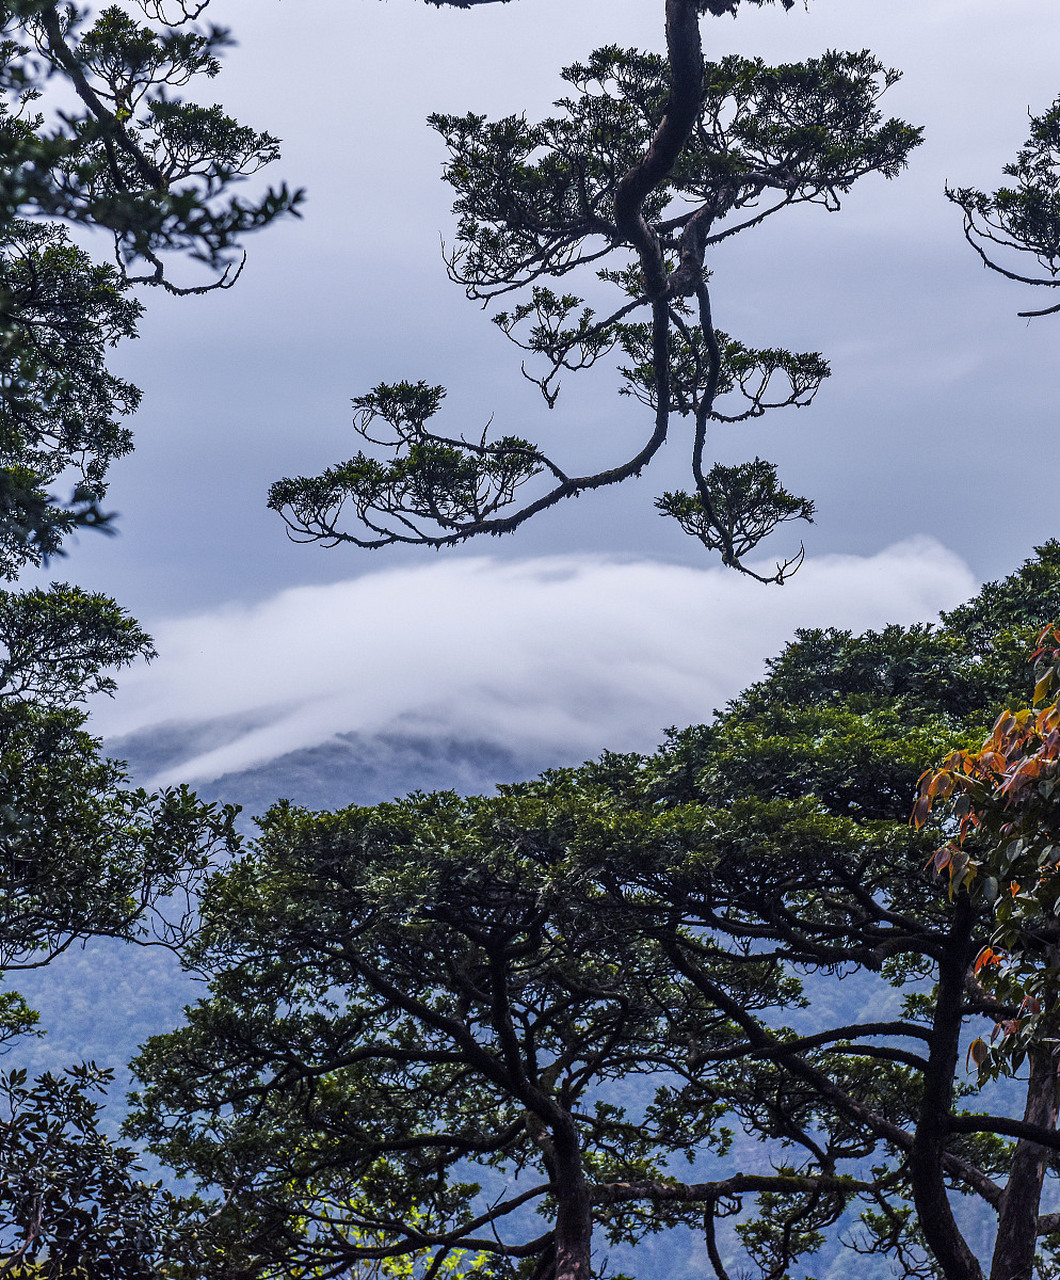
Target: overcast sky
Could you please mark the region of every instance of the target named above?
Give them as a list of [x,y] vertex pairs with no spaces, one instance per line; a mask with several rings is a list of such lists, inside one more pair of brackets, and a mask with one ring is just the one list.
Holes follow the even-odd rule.
[[[313,472],[354,452],[349,400],[382,380],[423,379],[449,387],[444,421],[453,432],[478,429],[493,414],[499,431],[566,443],[572,457],[608,459],[607,444],[646,431],[643,408],[617,397],[611,377],[569,378],[553,415],[519,374],[517,352],[444,275],[438,241],[453,234],[440,140],[423,123],[429,111],[544,114],[562,90],[557,69],[605,42],[661,50],[663,0],[524,0],[467,11],[431,10],[418,0],[213,0],[209,16],[231,27],[239,43],[208,95],[285,142],[274,177],[309,190],[304,217],[254,238],[245,275],[233,291],[194,299],[151,297],[141,339],[118,350],[115,364],[145,389],[134,456],[114,468],[110,504],[122,514],[120,538],[85,537],[54,573],[112,593],[156,631],[164,651],[155,676],[138,673],[99,723],[109,731],[205,711],[191,691],[212,688],[196,654],[214,653],[215,670],[240,670],[239,706],[303,702],[305,713],[274,717],[270,751],[343,726],[356,713],[347,675],[328,715],[318,638],[356,657],[357,678],[373,690],[374,719],[471,707],[501,735],[505,718],[472,690],[483,635],[503,647],[510,672],[523,662],[512,732],[575,734],[571,682],[598,680],[599,732],[628,738],[627,725],[736,691],[792,626],[820,621],[862,626],[929,616],[1015,566],[1056,529],[1058,318],[1026,323],[1015,312],[1041,299],[984,271],[961,238],[959,212],[942,197],[943,182],[991,187],[1027,132],[1027,110],[1043,111],[1060,90],[1060,7],[1051,0],[810,0],[786,13],[777,5],[703,23],[708,57],[737,51],[783,62],[838,48],[870,48],[906,76],[885,98],[886,111],[926,127],[926,141],[899,180],[864,179],[838,215],[805,208],[719,247],[712,264],[716,324],[750,344],[822,351],[834,369],[813,407],[721,434],[719,457],[775,459],[788,486],[817,500],[818,524],[804,531],[809,563],[797,588],[724,587],[700,547],[654,513],[651,497],[684,481],[682,426],[660,467],[621,492],[586,496],[504,540],[444,554],[293,547],[264,503],[267,484],[283,475]],[[679,637],[680,658],[668,664],[661,631],[647,644],[643,623],[658,608]],[[575,590],[544,590],[558,555]],[[535,633],[574,637],[550,651],[525,639]],[[565,669],[552,684],[531,677],[537,663]],[[405,671],[431,672],[386,702]],[[798,535],[775,536],[779,556]],[[850,585],[873,582],[864,600]]]

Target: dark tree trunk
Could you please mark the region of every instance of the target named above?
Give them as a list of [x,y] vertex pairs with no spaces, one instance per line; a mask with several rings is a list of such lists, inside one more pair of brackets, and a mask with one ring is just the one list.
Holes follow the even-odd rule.
[[[1037,1238],[1037,1225],[1046,1164],[1052,1151],[1022,1138],[1016,1147],[1006,1188],[999,1211],[999,1226],[989,1280],[1032,1280]],[[1024,1118],[1027,1123],[1052,1131],[1056,1128],[1060,1098],[1057,1057],[1043,1053],[1032,1058]]]
[[567,1130],[553,1135],[557,1205],[554,1235],[555,1263],[554,1280],[591,1280],[592,1211],[582,1163],[579,1136],[572,1122]]
[[943,1160],[949,1134],[948,1121],[952,1110],[955,1073],[958,1067],[965,976],[971,956],[970,944],[974,912],[965,892],[957,895],[946,953],[940,963],[938,990],[927,1071],[924,1076],[924,1090],[909,1162],[917,1218],[929,1246],[947,1280],[983,1280],[983,1272],[954,1220],[945,1182]]

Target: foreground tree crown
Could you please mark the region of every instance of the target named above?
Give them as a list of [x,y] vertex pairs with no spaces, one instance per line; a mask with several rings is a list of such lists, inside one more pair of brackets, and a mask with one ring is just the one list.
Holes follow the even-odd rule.
[[[1060,616],[1060,545],[1050,543],[1026,567],[933,626],[873,632],[806,631],[713,724],[673,733],[655,756],[610,756],[481,798],[415,795],[394,804],[317,815],[281,803],[264,817],[257,845],[210,884],[192,960],[211,976],[212,994],[189,1010],[186,1027],[149,1042],[135,1067],[144,1083],[132,1129],[178,1170],[227,1195],[225,1226],[265,1270],[331,1273],[401,1259],[430,1276],[459,1248],[496,1276],[584,1278],[600,1272],[606,1251],[665,1233],[672,1257],[698,1237],[716,1277],[820,1274],[848,1251],[878,1259],[881,1275],[981,1280],[985,1266],[958,1223],[997,1219],[992,1280],[1030,1280],[1036,1262],[1051,1275],[1060,1253],[1060,1215],[1039,1211],[1042,1184],[1058,1171],[1056,1037],[982,956],[997,939],[1000,899],[935,874],[948,826],[913,828],[908,821],[921,771],[955,747],[976,748],[999,712],[1030,697],[1029,653],[1043,617]],[[1021,904],[1020,937],[1031,940],[1053,916]],[[964,1048],[994,1038],[990,1065]],[[990,1073],[1014,1077],[1006,1092],[985,1089]],[[1043,948],[1019,952],[1042,970]]]
[[[736,4],[667,0],[665,57],[607,46],[561,72],[569,91],[549,119],[431,116],[450,153],[444,177],[456,192],[457,231],[448,271],[472,299],[488,303],[512,294],[513,304],[492,319],[531,359],[524,371],[554,406],[561,373],[589,368],[615,351],[625,394],[648,408],[651,426],[638,449],[590,474],[576,475],[521,435],[460,434],[435,427],[445,389],[416,381],[382,384],[354,401],[356,430],[383,453],[361,453],[318,476],[282,479],[271,488],[269,500],[295,539],[377,548],[401,542],[443,547],[482,533],[503,534],[567,498],[639,475],[672,435],[675,418],[685,418],[693,489],[660,496],[657,508],[730,565],[763,580],[781,582],[801,559],[801,551],[762,575],[744,560],[781,523],[812,519],[813,503],[784,489],[773,465],[760,459],[733,467],[709,464],[711,424],[741,422],[777,408],[808,406],[830,370],[820,354],[751,348],[714,326],[709,281],[722,242],[797,204],[814,203],[834,212],[855,181],[872,173],[895,177],[920,139],[920,130],[881,115],[878,98],[899,76],[867,53],[830,52],[807,62],[776,67],[741,57],[703,60],[699,14],[735,12]],[[580,293],[604,296],[608,288],[619,294],[602,309]]]

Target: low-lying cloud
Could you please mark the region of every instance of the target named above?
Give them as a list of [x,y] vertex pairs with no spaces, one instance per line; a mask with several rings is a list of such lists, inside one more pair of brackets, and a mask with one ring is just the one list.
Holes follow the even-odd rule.
[[338,584],[290,589],[255,605],[160,621],[151,628],[161,657],[124,675],[117,698],[94,707],[93,729],[111,740],[162,726],[228,722],[223,741],[199,744],[186,759],[149,782],[206,781],[351,732],[363,735],[400,733],[494,742],[535,755],[590,756],[602,750],[651,750],[667,725],[699,722],[762,673],[765,659],[778,651],[798,627],[837,626],[856,630],[928,619],[972,595],[978,585],[964,562],[935,541],[917,538],[868,557],[829,556],[807,561],[796,578],[782,588],[766,588],[726,570],[572,555],[527,560],[461,559],[377,572]]

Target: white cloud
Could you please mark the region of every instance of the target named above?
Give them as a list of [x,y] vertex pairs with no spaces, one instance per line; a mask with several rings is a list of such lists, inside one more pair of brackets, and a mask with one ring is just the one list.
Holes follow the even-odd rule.
[[857,630],[930,618],[973,594],[977,585],[964,562],[932,539],[899,543],[871,557],[829,556],[808,561],[788,586],[767,588],[719,568],[697,569],[648,561],[622,562],[599,557],[569,556],[517,561],[463,559],[374,573],[334,585],[292,588],[258,604],[158,622],[153,628],[160,658],[125,675],[117,698],[95,708],[94,730],[112,739],[160,725],[242,718],[249,727],[232,740],[197,754],[154,782],[208,780],[353,731],[367,735],[389,731],[490,740],[522,751],[594,754],[603,749],[651,749],[665,725],[698,722],[754,679],[797,627],[834,625]]

